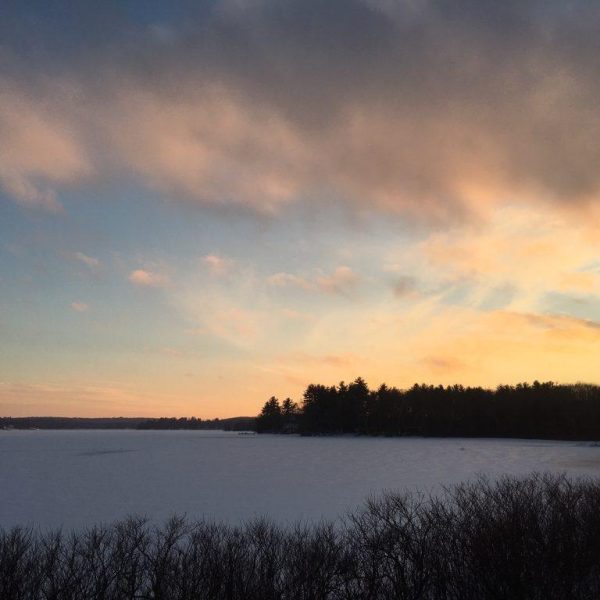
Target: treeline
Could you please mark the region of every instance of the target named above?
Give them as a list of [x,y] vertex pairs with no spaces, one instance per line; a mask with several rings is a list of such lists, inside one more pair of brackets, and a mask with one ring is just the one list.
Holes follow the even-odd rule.
[[134,429],[146,419],[140,418],[114,417],[110,418],[58,417],[0,417],[0,429],[112,429]]
[[572,481],[564,477],[534,475],[524,479],[505,478],[495,484],[482,480],[456,486],[440,497],[390,495],[368,502],[366,506],[337,523],[301,524],[284,528],[260,519],[237,527],[203,521],[192,525],[177,517],[173,519],[158,529],[141,519],[131,519],[108,526],[98,526],[75,534],[47,533],[19,528],[0,532],[0,598],[14,600],[289,600],[553,600],[600,598],[600,484],[596,481]]
[[255,424],[255,417],[237,417],[221,419],[179,418],[137,418],[115,417],[111,418],[25,417],[12,418],[8,417],[0,417],[0,429],[55,429],[59,430],[74,429],[144,429],[175,430],[182,429],[205,430],[220,430],[233,431],[254,430]]
[[383,385],[371,391],[363,379],[359,378],[349,384],[341,383],[337,386],[309,385],[299,405],[288,398],[281,403],[274,396],[267,401],[257,419],[256,425],[259,432],[318,434],[358,434],[396,436],[417,435],[428,436],[511,437],[583,440],[600,439],[600,386],[586,384],[560,385],[552,382],[498,386],[495,390],[480,387],[416,385],[409,389],[403,390]]
[[254,430],[255,426],[255,418],[251,417],[237,417],[221,419],[217,418],[204,420],[196,417],[184,418],[166,418],[146,419],[137,425],[137,429],[152,430],[210,430],[241,431]]

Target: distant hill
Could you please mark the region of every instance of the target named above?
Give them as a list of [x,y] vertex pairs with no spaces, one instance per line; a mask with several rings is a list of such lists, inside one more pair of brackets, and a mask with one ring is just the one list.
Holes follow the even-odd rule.
[[239,417],[205,420],[193,418],[146,418],[142,417],[132,418],[125,417],[105,418],[57,417],[0,417],[0,429],[55,429],[59,430],[74,429],[141,429],[150,430],[154,429],[169,430],[185,429],[202,430],[231,430],[235,431],[255,429],[255,417]]

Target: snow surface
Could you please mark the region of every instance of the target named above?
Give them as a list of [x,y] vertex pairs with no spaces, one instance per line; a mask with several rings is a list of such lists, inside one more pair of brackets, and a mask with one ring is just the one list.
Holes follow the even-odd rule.
[[385,490],[437,491],[442,486],[484,474],[494,478],[502,474],[524,474],[534,471],[564,472],[574,476],[600,476],[600,448],[590,443],[518,440],[326,437],[306,437],[266,435],[255,436],[218,432],[186,431],[95,431],[0,431],[0,527],[20,525],[70,529],[113,520],[135,514],[161,521],[173,514],[237,522],[256,516],[268,516],[280,522],[337,517],[361,504],[369,496]]

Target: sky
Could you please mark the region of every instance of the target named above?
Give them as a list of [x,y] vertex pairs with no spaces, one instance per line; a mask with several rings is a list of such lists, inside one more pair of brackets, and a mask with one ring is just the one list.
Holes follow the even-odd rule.
[[256,414],[269,396],[300,398],[309,382],[331,385],[361,376],[371,385],[411,386],[415,382],[493,386],[535,380],[600,383],[600,6],[596,1],[392,0],[263,0],[55,2],[7,0],[0,7],[0,415],[129,416],[193,416],[207,418]]

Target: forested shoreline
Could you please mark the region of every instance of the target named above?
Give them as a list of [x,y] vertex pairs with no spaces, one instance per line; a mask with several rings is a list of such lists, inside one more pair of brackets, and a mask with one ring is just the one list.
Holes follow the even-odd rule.
[[122,417],[100,418],[60,417],[0,417],[0,429],[33,429],[72,430],[79,429],[88,430],[99,429],[122,430],[126,429],[149,430],[210,430],[241,431],[254,430],[255,417],[241,417],[206,419],[191,417],[132,418]]
[[580,440],[600,440],[600,386],[589,384],[559,384],[552,382],[521,383],[514,386],[502,385],[494,389],[458,385],[440,386],[417,384],[406,390],[384,385],[372,390],[361,377],[350,383],[331,386],[310,383],[298,404],[288,397],[282,401],[273,396],[265,403],[258,417],[243,417],[203,419],[193,417],[129,418],[0,417],[0,429],[104,429],[256,431],[260,433],[298,433],[304,435],[348,435],[460,437],[499,437]]
[[265,404],[255,423],[258,433],[298,433],[306,435],[334,435],[345,434],[387,436],[494,437],[587,440],[600,439],[600,386],[588,384],[524,383],[513,386],[503,385],[490,389],[479,387],[418,385],[405,390],[384,385],[372,391],[361,377],[349,384],[341,383],[336,386],[312,384],[307,387],[299,404],[287,398],[282,402],[272,396]]
[[368,501],[366,505],[337,522],[299,523],[282,527],[264,518],[237,525],[203,521],[192,523],[174,517],[161,528],[136,517],[107,526],[99,525],[75,533],[45,532],[22,528],[0,531],[0,598],[20,600],[176,600],[313,600],[513,600],[519,598],[543,600],[581,600],[600,597],[600,483],[589,480],[571,480],[561,476],[533,475],[523,479],[505,478],[493,483],[483,479],[454,486],[436,498],[393,493]]
[[140,430],[213,430],[236,431],[243,431],[254,430],[255,420],[253,417],[236,417],[220,419],[202,419],[193,417],[189,418],[163,418],[147,419],[141,422],[136,428]]

